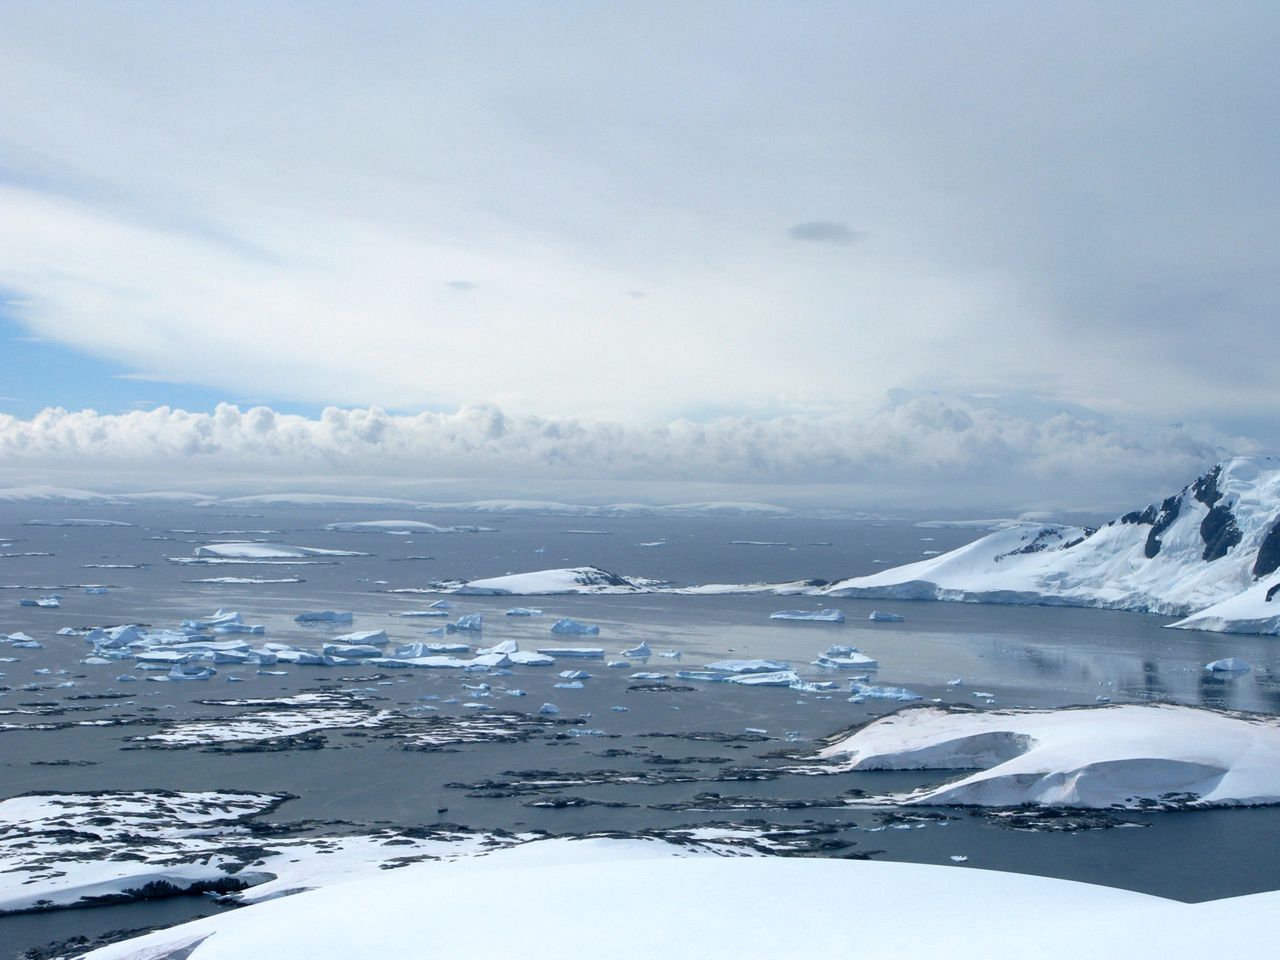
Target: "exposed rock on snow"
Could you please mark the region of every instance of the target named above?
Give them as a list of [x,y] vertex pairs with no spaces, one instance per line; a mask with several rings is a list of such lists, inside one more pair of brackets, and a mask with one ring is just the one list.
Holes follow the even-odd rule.
[[898,800],[905,803],[998,806],[1025,805],[1132,808],[1280,804],[1280,718],[1241,715],[1175,705],[1111,705],[1053,710],[973,710],[935,707],[908,709],[874,721],[829,745],[818,755],[836,770],[972,769],[978,772],[941,786],[924,788]]
[[554,569],[469,581],[453,589],[455,593],[478,595],[504,595],[611,594],[645,592],[660,584],[656,581],[623,577],[600,568],[588,566],[584,567]]

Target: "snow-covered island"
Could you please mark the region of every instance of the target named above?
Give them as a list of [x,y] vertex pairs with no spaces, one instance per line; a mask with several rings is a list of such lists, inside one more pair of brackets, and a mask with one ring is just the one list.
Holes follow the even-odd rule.
[[1126,514],[1097,529],[1049,524],[1022,524],[1006,528],[945,554],[871,575],[839,581],[821,591],[829,596],[1091,606],[1148,612],[1184,618],[1172,626],[1243,633],[1280,632],[1280,605],[1273,606],[1280,583],[1280,461],[1267,457],[1228,459],[1162,502]]

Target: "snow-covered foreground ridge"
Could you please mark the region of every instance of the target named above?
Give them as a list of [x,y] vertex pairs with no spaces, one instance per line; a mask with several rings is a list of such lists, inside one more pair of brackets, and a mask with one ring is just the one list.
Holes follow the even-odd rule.
[[[244,960],[247,956],[290,960],[389,960],[446,957],[594,960],[604,955],[623,960],[800,956],[1035,956],[1038,960],[1152,957],[1202,959],[1223,949],[1239,960],[1274,956],[1274,921],[1280,894],[1270,893],[1192,905],[1094,885],[946,866],[804,858],[689,856],[688,850],[657,841],[549,840],[462,860],[415,864],[371,877],[254,905],[98,949],[86,955],[93,960]],[[627,918],[646,905],[660,912],[638,931]],[[842,912],[852,906],[863,921],[852,927]]]
[[1128,513],[1098,529],[1053,525],[1025,524],[1003,529],[949,553],[871,575],[842,581],[821,590],[828,595],[876,598],[963,600],[981,602],[1079,605],[1150,612],[1185,617],[1173,626],[1247,633],[1280,633],[1280,573],[1280,461],[1267,457],[1228,459],[1162,502]]
[[909,708],[876,720],[832,742],[817,755],[830,772],[861,770],[977,770],[973,774],[892,800],[899,803],[1007,807],[1025,805],[1100,808],[1170,808],[1280,804],[1280,719],[1166,704],[1145,704],[1047,710],[980,710],[939,707]]

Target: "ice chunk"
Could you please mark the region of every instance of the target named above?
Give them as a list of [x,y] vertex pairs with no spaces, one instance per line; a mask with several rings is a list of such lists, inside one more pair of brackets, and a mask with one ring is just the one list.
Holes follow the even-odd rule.
[[563,618],[556,621],[550,628],[552,633],[564,635],[587,635],[594,636],[600,634],[599,626],[585,624],[570,618]]
[[652,672],[638,672],[631,674],[630,680],[653,681],[659,681],[669,679],[667,674]]
[[779,686],[788,687],[800,681],[798,676],[793,670],[783,670],[774,672],[757,672],[738,674],[728,677],[728,682],[740,685],[753,686]]
[[362,658],[382,656],[382,651],[376,646],[365,644],[325,643],[322,648],[324,655],[345,658]]
[[508,655],[509,659],[512,664],[524,666],[546,666],[553,665],[555,661],[553,657],[540,653],[528,651],[515,651]]
[[382,646],[388,643],[389,639],[385,631],[381,630],[373,630],[369,631],[358,631],[333,638],[335,643],[358,645],[371,645]]
[[660,657],[676,660],[682,660],[682,652],[679,650],[664,650],[659,653]]
[[790,664],[786,662],[766,659],[731,659],[708,663],[704,669],[724,673],[742,674],[749,673],[765,673],[790,670]]
[[883,622],[903,622],[905,618],[900,615],[885,611],[873,610],[867,618],[872,621]]
[[185,681],[189,680],[202,681],[207,680],[216,674],[216,670],[208,667],[199,667],[192,665],[179,665],[172,668],[168,674],[168,679],[176,681]]
[[448,632],[462,631],[464,632],[473,631],[477,632],[482,630],[483,626],[483,615],[478,613],[474,613],[461,616],[456,622],[447,625]]
[[813,663],[818,666],[834,669],[873,669],[878,667],[878,661],[851,649],[848,653],[837,656],[822,654]]
[[505,615],[515,617],[527,617],[538,616],[542,614],[542,609],[522,607],[514,607],[506,611]]
[[109,591],[107,587],[103,586],[85,586],[84,589],[85,594],[92,595],[103,595],[108,594]]
[[639,659],[647,659],[653,654],[646,642],[642,641],[638,644],[620,652],[620,656]]
[[851,700],[864,699],[878,699],[908,702],[923,699],[920,695],[905,688],[888,686],[871,685],[857,681],[853,681],[850,686]]
[[449,610],[453,609],[455,605],[450,601],[446,599],[440,599],[429,604],[429,609],[444,610]]
[[584,689],[584,685],[581,681],[568,681],[558,682],[553,685],[557,688],[564,689]]
[[543,703],[539,709],[539,713],[545,715],[555,715],[560,713],[559,709],[555,704],[549,703]]
[[324,611],[304,612],[297,615],[294,619],[299,623],[351,623],[354,615],[350,612],[340,612],[329,610]]
[[519,648],[517,642],[512,640],[504,640],[492,646],[478,649],[477,653],[481,655],[493,653],[498,653],[509,654],[517,652]]
[[1205,665],[1205,670],[1213,672],[1240,673],[1247,673],[1251,671],[1251,666],[1245,661],[1239,658],[1231,657],[1213,661]]
[[427,609],[425,610],[405,611],[394,614],[396,616],[406,618],[432,618],[449,617],[448,611],[437,609]]
[[591,678],[591,674],[582,670],[568,670],[560,672],[559,676],[563,679],[570,680],[579,680]]
[[844,613],[840,609],[829,608],[811,611],[803,610],[788,610],[778,611],[771,614],[770,619],[843,623],[845,619]]
[[604,655],[604,648],[578,647],[549,647],[547,648],[538,648],[538,653],[548,656],[558,658],[603,659]]

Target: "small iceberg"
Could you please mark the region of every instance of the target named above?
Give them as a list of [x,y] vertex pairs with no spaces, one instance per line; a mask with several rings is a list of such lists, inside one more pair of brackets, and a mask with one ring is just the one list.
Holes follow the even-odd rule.
[[564,635],[595,636],[600,634],[599,626],[585,624],[570,618],[563,618],[556,621],[550,628],[552,633]]
[[296,615],[294,621],[300,623],[351,623],[354,615],[350,612],[340,612],[328,610],[323,611],[305,612]]
[[830,608],[817,610],[785,610],[772,613],[769,619],[782,620],[842,623],[846,620],[844,613],[838,609]]
[[1233,673],[1243,674],[1251,672],[1251,665],[1239,658],[1231,657],[1213,661],[1205,665],[1205,670],[1210,672]]
[[902,616],[894,613],[876,610],[872,610],[867,620],[879,622],[903,622],[905,618]]
[[514,607],[505,612],[505,616],[518,617],[530,617],[539,616],[544,612],[540,609],[523,607]]

